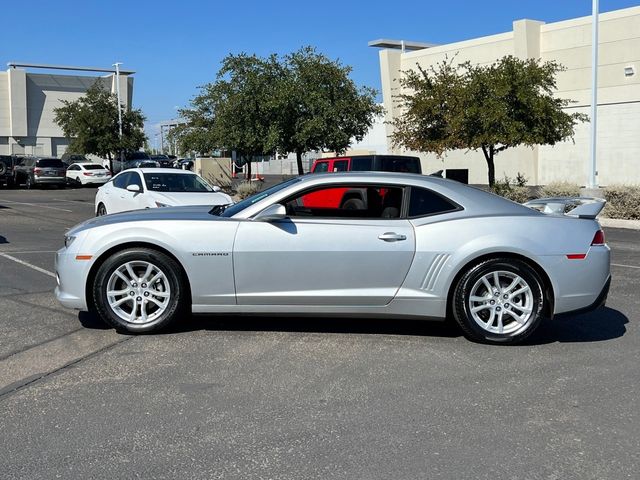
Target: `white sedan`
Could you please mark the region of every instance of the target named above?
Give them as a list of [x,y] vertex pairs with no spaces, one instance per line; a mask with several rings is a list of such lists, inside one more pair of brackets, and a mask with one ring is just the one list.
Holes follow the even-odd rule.
[[90,184],[95,184],[102,185],[111,179],[111,172],[98,163],[86,162],[79,162],[71,165],[67,168],[66,173],[67,183],[76,185],[77,186],[82,186]]
[[110,181],[98,189],[95,200],[95,211],[97,216],[140,209],[177,206],[202,205],[216,206],[233,204],[231,197],[220,191],[219,187],[210,185],[201,177],[193,172],[168,168],[137,168],[123,171],[118,174]]

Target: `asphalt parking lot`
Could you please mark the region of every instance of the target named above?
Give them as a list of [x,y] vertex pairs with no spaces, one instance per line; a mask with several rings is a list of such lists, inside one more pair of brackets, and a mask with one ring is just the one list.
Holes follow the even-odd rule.
[[312,479],[431,478],[604,479],[637,478],[640,467],[640,415],[639,411],[640,317],[640,231],[607,228],[607,239],[613,253],[613,282],[607,307],[590,313],[547,322],[525,346],[497,347],[469,343],[452,325],[426,322],[340,319],[213,317],[185,318],[176,329],[162,335],[130,336],[115,333],[89,314],[62,308],[54,298],[53,258],[67,228],[93,215],[94,188],[67,190],[0,190],[0,470],[3,478],[233,478]]

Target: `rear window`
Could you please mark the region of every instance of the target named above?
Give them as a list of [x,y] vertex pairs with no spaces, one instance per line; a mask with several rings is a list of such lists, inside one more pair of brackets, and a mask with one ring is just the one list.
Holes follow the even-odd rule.
[[421,173],[420,159],[416,158],[388,157],[381,157],[381,170],[391,172],[417,173]]
[[458,205],[450,201],[438,194],[429,190],[417,187],[411,187],[411,192],[409,206],[409,217],[412,218],[454,211],[459,209]]
[[86,170],[102,170],[105,168],[98,164],[89,164],[87,165],[83,165],[83,168]]
[[65,168],[65,166],[61,160],[57,159],[41,159],[36,162],[36,166],[43,168]]

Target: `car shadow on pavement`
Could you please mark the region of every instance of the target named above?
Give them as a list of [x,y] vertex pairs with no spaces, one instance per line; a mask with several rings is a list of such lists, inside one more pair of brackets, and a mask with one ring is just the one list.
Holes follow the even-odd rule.
[[588,313],[575,315],[559,316],[550,321],[544,322],[533,335],[522,344],[525,345],[534,345],[554,343],[573,343],[606,341],[621,337],[626,333],[626,324],[630,322],[627,317],[619,311],[608,307],[603,307]]
[[9,243],[4,236],[0,235],[0,244],[7,244]]
[[248,331],[281,332],[324,333],[367,334],[378,334],[412,336],[455,337],[461,336],[460,330],[451,322],[392,319],[363,318],[325,317],[313,317],[307,316],[299,317],[236,316],[194,315],[190,318],[177,322],[164,333],[171,334],[198,330],[217,331]]
[[[240,331],[323,333],[366,334],[376,334],[454,338],[461,337],[462,333],[453,320],[441,321],[366,318],[314,317],[287,317],[212,315],[199,314],[178,320],[166,330],[156,333],[158,335],[168,335],[199,331]],[[605,307],[586,314],[560,317],[544,322],[534,334],[521,345],[526,346],[560,343],[596,342],[610,340],[623,336],[626,331],[627,317],[617,310]],[[92,312],[80,312],[77,317],[84,328],[103,330],[112,329]]]

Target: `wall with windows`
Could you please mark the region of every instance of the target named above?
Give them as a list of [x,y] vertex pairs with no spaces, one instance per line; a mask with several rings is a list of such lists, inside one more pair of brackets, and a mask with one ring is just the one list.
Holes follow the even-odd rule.
[[[456,62],[468,61],[478,64],[490,63],[505,55],[557,61],[567,68],[557,76],[557,95],[575,102],[566,111],[590,113],[591,95],[591,16],[547,24],[539,21],[521,20],[513,22],[513,31],[406,53],[389,49],[380,51],[383,96],[387,122],[397,118],[401,113],[392,98],[398,93],[398,79],[400,72],[420,66],[425,68],[455,56]],[[640,50],[640,6],[600,14],[598,81],[598,183],[604,186],[617,183],[640,183]],[[577,125],[574,139],[552,146],[513,149],[500,153],[495,159],[497,179],[507,175],[513,178],[520,172],[526,176],[531,184],[546,184],[553,181],[568,181],[582,185],[588,180],[590,123]],[[429,154],[420,154],[425,172],[443,169],[469,169],[469,183],[487,184],[487,168],[482,151],[453,151],[440,158]],[[405,153],[401,149],[391,148],[392,153]],[[392,134],[392,127],[387,125],[386,135]]]

